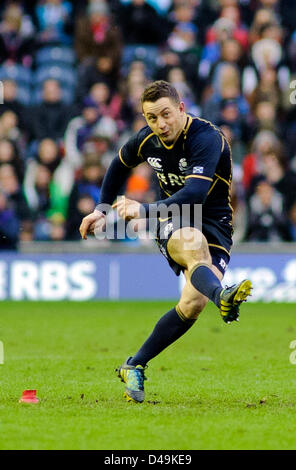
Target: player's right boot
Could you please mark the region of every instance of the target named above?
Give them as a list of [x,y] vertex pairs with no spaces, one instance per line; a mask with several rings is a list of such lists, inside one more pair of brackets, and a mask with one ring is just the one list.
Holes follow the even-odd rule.
[[145,397],[144,390],[144,380],[146,380],[144,373],[144,367],[140,365],[135,366],[128,364],[129,358],[126,362],[116,369],[118,376],[126,385],[124,396],[127,400],[139,403],[143,402]]
[[233,321],[238,321],[239,313],[239,307],[241,303],[247,300],[247,298],[251,293],[252,285],[250,280],[245,280],[237,284],[230,287],[226,287],[221,291],[220,296],[220,313],[224,322],[229,323]]

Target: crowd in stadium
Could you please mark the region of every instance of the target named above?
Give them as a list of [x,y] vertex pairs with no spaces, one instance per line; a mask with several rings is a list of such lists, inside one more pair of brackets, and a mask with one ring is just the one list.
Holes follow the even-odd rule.
[[[235,235],[236,241],[296,241],[296,80],[296,20],[294,0],[100,0],[72,2],[68,0],[4,1],[0,5],[0,77],[3,102],[0,106],[0,249],[15,248],[19,241],[78,240],[80,236],[78,229],[83,217],[93,211],[99,199],[101,183],[107,168],[119,149],[133,133],[145,125],[139,98],[149,80],[166,79],[176,87],[188,112],[218,124],[232,145],[233,161],[233,195]],[[157,182],[147,164],[136,168],[126,184],[125,193],[129,198],[152,203],[158,196]]]

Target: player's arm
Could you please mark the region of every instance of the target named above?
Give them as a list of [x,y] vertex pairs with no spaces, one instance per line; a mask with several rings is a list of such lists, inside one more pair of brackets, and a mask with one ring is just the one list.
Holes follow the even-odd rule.
[[181,205],[184,204],[204,204],[209,190],[213,181],[215,171],[221,155],[222,141],[222,137],[218,132],[211,128],[210,131],[205,131],[197,136],[193,133],[189,140],[186,151],[189,156],[189,164],[186,174],[184,187],[171,196],[165,199],[157,201],[152,204],[143,204],[146,214],[152,209],[154,214],[160,205],[168,207],[173,204]]
[[105,219],[106,215],[110,209],[113,202],[116,198],[131,172],[134,167],[138,165],[141,161],[138,157],[138,146],[137,135],[135,135],[120,149],[118,155],[112,162],[104,178],[101,190],[99,203],[94,211],[94,212],[83,218],[79,231],[83,240],[87,238],[87,233],[93,233],[94,229],[102,229],[105,224]]
[[160,206],[164,206],[168,207],[172,205],[172,204],[176,204],[180,206],[184,204],[203,204],[206,198],[212,182],[211,178],[206,179],[202,179],[188,178],[185,183],[184,187],[178,191],[173,195],[165,199],[157,201],[151,204],[143,204],[145,212],[147,216],[149,212],[152,209],[154,214]]

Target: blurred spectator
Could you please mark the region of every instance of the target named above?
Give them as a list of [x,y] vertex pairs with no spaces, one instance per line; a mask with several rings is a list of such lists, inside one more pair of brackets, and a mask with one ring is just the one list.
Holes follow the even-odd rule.
[[265,130],[267,131],[262,131],[255,135],[254,139],[252,140],[251,151],[250,153],[246,155],[242,163],[243,175],[243,179],[242,179],[244,188],[247,190],[249,189],[252,178],[256,175],[261,174],[262,164],[262,159],[264,154],[270,152],[276,151],[278,153],[282,153],[282,147],[279,138],[271,131]]
[[240,86],[241,90],[244,94],[252,92],[257,83],[257,74],[255,68],[248,64],[247,56],[239,42],[234,39],[230,38],[224,40],[221,44],[219,58],[208,67],[208,71],[204,81],[205,85],[206,85],[210,82],[214,88],[216,90],[219,85],[219,81],[221,74],[221,70],[227,65],[234,67],[240,75]]
[[19,155],[17,148],[14,143],[10,140],[6,138],[0,138],[0,167],[8,164],[13,167],[16,176],[19,183],[22,183],[24,174],[24,164],[22,160]]
[[269,130],[276,134],[280,136],[281,132],[280,126],[278,123],[277,118],[276,107],[272,102],[268,101],[261,101],[257,103],[257,104],[254,110],[254,122],[253,124],[254,128],[254,132],[257,133],[264,130]]
[[145,45],[159,45],[166,40],[168,29],[168,25],[167,20],[159,15],[154,8],[149,5],[145,0],[133,0],[128,4],[122,4],[118,10],[117,22],[120,26],[125,44],[130,44],[134,45],[138,44]]
[[[269,184],[273,186],[283,197],[283,207],[286,213],[288,213],[293,205],[296,201],[296,173],[295,173],[289,169],[289,163],[283,155],[273,151],[264,154],[262,158],[262,164],[261,173]],[[255,185],[257,179],[261,179],[258,175],[251,184]]]
[[89,96],[94,102],[97,106],[101,116],[108,116],[117,121],[119,125],[121,125],[120,120],[121,105],[122,101],[120,95],[117,93],[112,93],[108,85],[104,82],[97,82],[90,88]]
[[140,202],[148,201],[153,202],[155,197],[155,193],[151,189],[150,184],[150,180],[152,176],[152,171],[150,166],[146,164],[138,166],[134,169],[132,174],[129,178],[127,182],[126,189],[126,197],[136,200]]
[[0,187],[0,250],[16,249],[17,245],[19,229],[19,220],[16,214],[14,209],[10,207],[8,198],[2,189]]
[[276,72],[274,68],[269,67],[261,71],[259,80],[258,84],[252,93],[248,96],[248,100],[250,104],[252,113],[254,111],[257,104],[262,101],[267,101],[273,104],[276,110],[279,110],[283,104],[283,98],[281,89],[280,89]]
[[172,52],[178,54],[181,63],[187,79],[189,79],[192,83],[196,83],[196,71],[198,66],[201,50],[201,48],[198,42],[198,29],[195,22],[195,6],[183,2],[175,5],[170,17],[172,24],[172,30],[168,36],[167,41],[167,45]]
[[237,40],[233,39],[225,39],[221,44],[221,52],[220,57],[211,67],[209,71],[209,78],[213,84],[217,81],[217,77],[219,74],[219,68],[226,64],[232,65],[238,69],[242,74],[244,65],[243,50],[240,44]]
[[242,161],[245,154],[245,144],[250,140],[249,131],[249,126],[248,126],[245,118],[240,114],[238,105],[238,101],[235,99],[226,99],[221,102],[220,114],[219,119],[217,123],[226,134],[231,143],[233,162],[236,164],[241,164]]
[[37,164],[41,164],[47,167],[52,174],[56,170],[61,160],[61,156],[59,147],[56,141],[50,138],[43,138],[38,144],[36,157],[35,155],[28,161],[27,166],[27,175],[29,174],[31,169],[35,168]]
[[95,151],[98,152],[100,157],[102,157],[102,143],[105,154],[110,148],[112,142],[116,141],[117,135],[117,128],[116,123],[110,116],[101,116],[98,108],[95,102],[90,98],[85,98],[82,115],[75,117],[70,121],[65,134],[65,158],[73,170],[77,170],[81,168],[83,164],[83,153],[85,149],[85,146],[89,140],[92,140],[95,147]]
[[24,109],[23,105],[19,102],[18,97],[18,88],[17,83],[13,80],[3,80],[3,102],[0,107],[0,116],[8,110],[15,112],[19,120],[19,127],[25,131],[24,118]]
[[49,239],[53,241],[62,241],[65,239],[66,235],[66,225],[64,217],[59,214],[55,214],[48,218],[49,222]]
[[138,114],[142,113],[140,98],[143,91],[148,82],[145,73],[145,63],[138,61],[133,61],[130,65],[129,72],[126,79],[122,84],[122,92],[123,100],[121,112],[123,120],[126,122],[128,127],[131,126],[134,119]]
[[193,21],[195,13],[194,8],[185,3],[181,3],[174,6],[173,12],[171,13],[171,17],[173,21],[174,25],[173,29],[170,33],[167,40],[169,46],[172,51],[179,52],[187,52],[192,49],[196,47],[197,29],[196,25]]
[[145,118],[144,118],[142,113],[138,113],[134,118],[130,125],[126,128],[124,132],[122,132],[117,143],[117,148],[120,149],[126,142],[126,141],[141,129],[147,125]]
[[75,48],[78,59],[82,63],[86,63],[91,59],[95,60],[102,56],[111,58],[115,68],[119,71],[119,67],[121,55],[121,37],[119,28],[114,25],[107,2],[103,1],[92,1],[88,4],[86,15],[79,16],[76,21],[75,42]]
[[21,131],[18,126],[18,118],[16,114],[12,111],[6,110],[0,118],[0,139],[7,139],[14,143],[16,148],[20,155],[25,155],[26,141],[24,134]]
[[254,195],[250,199],[249,207],[248,224],[246,239],[249,241],[264,242],[289,241],[290,239],[289,221],[283,210],[283,198],[267,181],[263,180],[257,185]]
[[260,6],[269,10],[276,13],[278,10],[279,12],[279,7],[280,1],[278,0],[260,0],[259,2]]
[[252,45],[261,38],[262,31],[262,27],[266,25],[273,24],[277,24],[278,22],[277,18],[274,12],[271,10],[267,8],[261,8],[256,11],[256,12],[251,25],[249,32],[249,40],[251,45]]
[[65,158],[69,163],[70,166],[75,170],[80,169],[83,163],[82,153],[79,147],[78,140],[78,134],[80,130],[86,127],[90,128],[97,122],[99,115],[97,106],[94,101],[89,99],[85,99],[83,104],[82,113],[81,115],[73,118],[69,123],[66,129],[65,136]]
[[17,177],[16,171],[12,164],[8,163],[0,165],[0,188],[5,194],[8,200],[9,207],[12,208],[18,219],[22,223],[25,221],[30,220],[31,215],[23,193],[21,185]]
[[157,80],[166,80],[168,74],[171,69],[172,68],[181,66],[181,59],[179,55],[175,52],[174,52],[167,48],[162,49],[164,50],[159,51],[157,68],[155,72],[154,78]]
[[81,238],[79,230],[80,225],[82,219],[90,213],[94,211],[96,205],[93,199],[90,195],[86,194],[81,194],[83,195],[78,196],[76,200],[76,204],[71,204],[71,209],[68,214],[66,222],[66,240],[80,240]]
[[51,172],[45,165],[37,164],[33,176],[32,174],[32,169],[29,168],[24,181],[24,193],[30,209],[34,223],[34,239],[39,240],[44,240],[48,239],[48,225],[46,217],[46,213],[50,207],[50,190]]
[[57,44],[68,45],[72,43],[72,34],[73,30],[72,17],[72,13],[73,7],[71,2],[66,0],[39,0],[35,8],[35,14],[39,33],[38,34],[38,40],[42,45],[53,44]]
[[94,210],[99,200],[100,192],[100,187],[106,170],[101,165],[99,160],[96,158],[89,158],[82,167],[81,177],[76,181],[70,195],[67,220],[67,239],[76,240],[80,238],[79,229],[81,222],[81,218],[88,213],[88,209]]
[[77,98],[79,102],[82,102],[85,97],[89,93],[91,88],[95,83],[102,82],[106,83],[113,93],[118,87],[118,75],[119,71],[118,69],[118,65],[111,56],[103,55],[98,58],[90,63],[86,64],[81,64],[78,71],[77,88]]
[[34,223],[34,239],[39,240],[50,240],[51,226],[50,217],[58,217],[64,220],[67,211],[68,199],[64,192],[60,182],[56,180],[48,165],[33,161],[32,160],[27,169],[24,182],[24,191],[32,216]]
[[88,138],[92,136],[95,125],[99,122],[100,116],[99,110],[97,104],[90,98],[85,98],[84,103],[84,107],[83,111],[85,118],[85,122],[77,130],[76,145],[79,152],[82,153],[84,145]]
[[175,87],[178,92],[181,99],[185,104],[186,110],[194,115],[200,115],[200,108],[196,104],[195,96],[190,86],[186,80],[186,77],[181,67],[174,67],[168,72],[167,80]]
[[[240,16],[240,12],[239,8],[237,4],[231,4],[229,5],[225,5],[221,10],[219,19],[225,20],[229,23],[229,28],[231,31],[231,38],[235,39],[241,44],[242,48],[246,50],[248,46],[248,31],[245,25],[242,24]],[[209,28],[206,35],[206,43],[216,42],[218,38],[218,34],[217,27],[213,26],[214,27]],[[224,22],[225,26],[228,23]],[[222,22],[219,24],[223,24]]]
[[282,26],[276,22],[267,23],[262,25],[259,31],[259,36],[252,46],[250,52],[251,57],[257,73],[258,74],[267,68],[272,68],[276,69],[280,86],[283,90],[289,86],[289,71],[285,62],[285,53],[283,49],[283,42],[284,32]]
[[35,43],[33,34],[34,28],[31,20],[28,16],[23,14],[21,6],[15,3],[12,3],[5,8],[0,25],[0,63],[7,61],[14,63],[21,63],[26,66],[30,66],[32,63],[32,57],[35,47]]
[[258,41],[252,46],[251,53],[252,59],[256,67],[257,71],[260,71],[270,67],[274,68],[280,64],[282,57],[282,49],[280,44],[273,39],[267,38],[266,39],[262,39]]
[[40,140],[46,137],[49,137],[55,140],[63,139],[65,130],[69,121],[72,116],[73,110],[70,106],[65,105],[61,98],[61,88],[59,82],[53,79],[49,79],[44,82],[43,87],[42,101],[41,104],[36,106],[32,111],[32,125],[31,130],[33,139]]
[[107,116],[101,116],[98,107],[90,98],[85,100],[84,116],[86,116],[86,121],[77,131],[77,137],[76,144],[79,151],[83,152],[86,143],[89,139],[99,137],[104,137],[109,140],[112,140],[116,135],[117,130],[115,121],[111,118]]
[[210,89],[210,96],[206,98],[202,106],[202,116],[207,119],[215,123],[219,122],[220,115],[221,103],[225,100],[231,99],[237,101],[237,104],[240,114],[246,117],[249,112],[249,105],[246,99],[242,94],[240,90],[240,77],[238,69],[234,66],[229,64],[225,64],[219,68],[219,74],[214,88]]

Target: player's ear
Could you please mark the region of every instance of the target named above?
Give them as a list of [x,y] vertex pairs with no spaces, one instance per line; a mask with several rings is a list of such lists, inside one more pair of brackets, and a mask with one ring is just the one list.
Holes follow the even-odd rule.
[[186,112],[185,111],[185,106],[184,102],[181,101],[179,105],[179,111],[182,113]]

